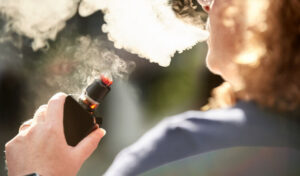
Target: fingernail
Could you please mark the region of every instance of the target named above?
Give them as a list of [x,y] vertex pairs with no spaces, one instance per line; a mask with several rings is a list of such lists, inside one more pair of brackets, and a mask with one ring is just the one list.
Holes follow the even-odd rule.
[[106,134],[106,130],[102,128],[99,129],[102,131],[104,137]]

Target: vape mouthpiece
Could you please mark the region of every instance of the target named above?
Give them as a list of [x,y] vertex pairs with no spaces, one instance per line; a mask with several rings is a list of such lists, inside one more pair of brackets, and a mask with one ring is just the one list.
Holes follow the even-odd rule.
[[107,77],[106,77],[103,75],[101,75],[101,79],[102,83],[106,85],[107,86],[111,86],[113,83],[113,81]]
[[104,80],[108,82],[104,82],[101,78],[101,80],[96,79],[96,80],[86,88],[86,92],[85,93],[88,97],[89,98],[98,103],[101,103],[104,98],[109,92],[111,88],[110,89],[110,85],[113,83],[108,79],[106,79]]
[[112,83],[112,81],[108,78],[102,75],[100,79],[96,79],[86,88],[82,94],[79,99],[80,104],[88,111],[93,114],[95,110],[103,100],[106,95],[108,94],[111,89],[110,86]]

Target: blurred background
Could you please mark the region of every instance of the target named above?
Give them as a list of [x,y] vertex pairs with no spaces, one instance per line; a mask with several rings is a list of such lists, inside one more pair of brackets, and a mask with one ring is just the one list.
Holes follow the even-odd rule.
[[[34,52],[31,46],[33,40],[13,33],[9,33],[9,40],[1,40],[0,47],[0,148],[3,152],[5,143],[16,135],[22,122],[32,117],[35,111],[40,105],[45,104],[52,95],[60,91],[77,95],[86,84],[87,75],[92,75],[93,70],[89,66],[95,63],[89,63],[88,53],[81,47],[77,47],[79,37],[81,44],[97,37],[98,44],[109,50],[116,59],[122,58],[127,65],[132,67],[115,80],[111,92],[96,113],[104,118],[103,128],[107,129],[107,134],[101,142],[97,150],[82,167],[78,175],[83,176],[92,176],[101,175],[109,166],[118,152],[123,148],[128,146],[136,140],[146,131],[152,127],[165,117],[193,109],[198,110],[207,103],[211,90],[222,82],[221,78],[210,73],[205,66],[205,57],[207,50],[207,46],[205,42],[197,44],[191,49],[179,54],[175,54],[169,67],[161,67],[124,50],[114,48],[113,43],[107,39],[107,35],[101,32],[101,26],[104,22],[102,13],[98,11],[89,17],[82,17],[77,14],[67,21],[66,27],[59,33],[56,40],[49,42],[49,46]],[[280,152],[254,148],[236,148],[207,153],[200,156],[195,156],[183,161],[179,161],[143,174],[146,175],[235,175],[245,169],[260,170],[260,162],[270,162],[270,174],[272,174],[272,168],[281,163],[271,162],[276,157],[280,160]],[[4,152],[0,159],[0,175],[6,175]],[[6,21],[2,19],[0,23],[1,39],[8,37],[4,30]],[[258,162],[255,156],[261,156],[266,159]],[[84,61],[79,59],[84,56]]]

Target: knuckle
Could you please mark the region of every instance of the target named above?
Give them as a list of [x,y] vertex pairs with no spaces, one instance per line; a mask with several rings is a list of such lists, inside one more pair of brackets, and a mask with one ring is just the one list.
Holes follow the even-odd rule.
[[12,145],[12,141],[10,141],[6,143],[5,146],[5,151],[9,151]]
[[45,113],[47,110],[48,105],[47,107],[47,105],[43,105],[39,107],[35,113],[35,115],[37,115]]
[[67,96],[67,94],[61,92],[59,93],[58,93],[51,97],[49,101],[48,100],[48,105],[52,104],[56,104],[61,102],[64,101]]
[[56,93],[53,97],[57,98],[58,99],[65,99],[67,96],[68,95],[62,92],[58,92],[60,93]]
[[60,92],[55,95],[55,97],[56,95],[58,99],[63,100],[67,97],[67,94],[62,92]]
[[20,136],[26,140],[31,140],[35,138],[37,134],[38,136],[40,132],[39,127],[39,125],[37,124],[35,124],[33,125],[27,129],[25,131],[23,135]]
[[[21,124],[19,128],[19,132],[25,129],[26,128],[30,127],[32,125],[33,121],[33,119],[30,119],[26,121]],[[36,112],[35,115],[33,116],[36,116]]]
[[51,105],[59,103],[60,100],[58,98],[54,97],[55,98],[52,97],[48,102],[48,106],[52,106]]
[[6,152],[12,150],[14,147],[16,145],[22,141],[22,136],[18,135],[16,136],[5,144],[5,150]]
[[48,106],[47,104],[44,104],[42,105],[37,109],[41,111],[46,111]]

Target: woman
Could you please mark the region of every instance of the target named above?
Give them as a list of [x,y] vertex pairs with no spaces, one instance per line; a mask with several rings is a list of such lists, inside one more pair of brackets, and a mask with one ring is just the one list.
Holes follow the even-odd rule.
[[[300,26],[299,22],[300,16],[300,2],[295,0],[197,0],[209,14],[208,30],[212,33],[208,41],[209,51],[206,59],[208,68],[213,72],[222,76],[228,82],[214,92],[215,96],[205,108],[216,108],[207,112],[191,111],[168,118],[163,121],[147,133],[134,144],[121,152],[104,175],[136,175],[168,162],[205,152],[218,149],[239,146],[265,146],[286,147],[299,149],[300,143],[299,138],[300,126],[299,122],[300,94],[300,37]],[[9,175],[24,175],[37,172],[42,175],[76,175],[84,161],[95,149],[98,143],[105,133],[103,129],[97,129],[88,136],[75,147],[70,147],[65,142],[62,125],[63,106],[66,95],[60,93],[51,98],[47,105],[40,107],[32,120],[22,125],[19,134],[6,144],[6,156]],[[224,87],[231,91],[225,91]]]

